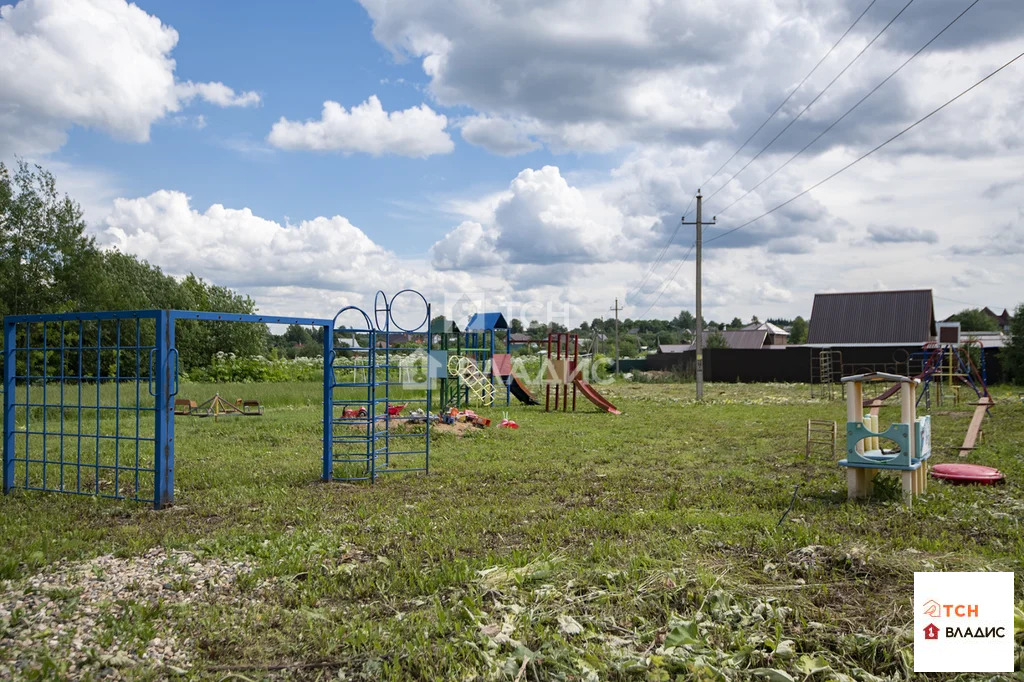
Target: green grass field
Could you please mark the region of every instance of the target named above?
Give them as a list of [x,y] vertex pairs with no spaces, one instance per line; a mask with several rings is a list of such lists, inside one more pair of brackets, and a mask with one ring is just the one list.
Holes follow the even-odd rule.
[[[534,407],[478,409],[496,423],[507,408],[521,427],[433,435],[430,475],[394,475],[370,484],[321,483],[321,387],[312,384],[182,385],[181,394],[201,401],[214,392],[262,400],[265,417],[219,420],[177,419],[176,507],[158,512],[140,503],[17,491],[0,500],[0,574],[6,594],[35,594],[70,623],[79,611],[96,612],[85,633],[40,622],[27,597],[6,601],[0,613],[0,678],[51,679],[73,676],[145,679],[422,679],[595,680],[754,679],[904,679],[911,674],[912,583],[914,570],[1024,570],[1024,406],[1011,389],[994,392],[999,402],[984,426],[985,440],[970,460],[1001,468],[1008,483],[992,487],[955,487],[936,483],[908,509],[890,484],[877,486],[877,500],[848,503],[844,474],[828,452],[803,458],[807,418],[845,420],[844,402],[810,401],[807,386],[711,384],[698,405],[692,384],[618,384],[600,388],[625,414],[605,415],[581,398],[577,414],[548,413]],[[90,567],[99,590],[121,569],[156,575],[155,598],[142,574],[120,591],[98,598],[87,588],[51,577],[107,553],[126,560]],[[933,410],[933,462],[952,461],[970,417],[968,407]],[[170,556],[184,556],[205,568],[235,566],[233,579],[215,587],[182,574]],[[174,642],[175,656],[169,663],[146,655],[154,640]],[[66,651],[76,636],[83,651],[74,664]],[[883,424],[897,414],[886,407]]]

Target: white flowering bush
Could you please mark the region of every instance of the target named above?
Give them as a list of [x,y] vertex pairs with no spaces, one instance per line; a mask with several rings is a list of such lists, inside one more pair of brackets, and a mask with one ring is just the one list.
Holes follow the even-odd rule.
[[197,382],[265,382],[288,381],[314,381],[321,380],[323,376],[323,360],[322,356],[310,357],[299,357],[292,359],[273,359],[260,355],[248,357],[239,357],[232,353],[217,352],[212,358],[208,367],[193,368],[182,374],[182,380]]

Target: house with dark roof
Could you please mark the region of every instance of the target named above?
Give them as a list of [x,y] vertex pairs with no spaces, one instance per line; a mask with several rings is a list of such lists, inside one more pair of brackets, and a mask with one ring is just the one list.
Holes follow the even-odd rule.
[[837,293],[815,294],[806,345],[920,345],[936,339],[936,324],[931,289]]
[[[773,343],[769,343],[769,332],[765,329],[746,329],[742,330],[727,330],[721,331],[707,330],[702,338],[702,346],[707,349],[709,336],[719,334],[724,340],[727,348],[734,349],[758,349],[772,347]],[[658,344],[658,353],[681,353],[695,350],[695,343],[689,344]],[[784,342],[781,347],[785,346]]]
[[1005,308],[1002,313],[998,315],[986,306],[982,311],[984,313],[994,319],[999,326],[1000,331],[1008,334],[1012,317]]
[[789,332],[782,328],[770,322],[762,322],[760,323],[752,323],[742,328],[742,331],[763,331],[767,334],[763,345],[774,346],[784,346],[788,344]]

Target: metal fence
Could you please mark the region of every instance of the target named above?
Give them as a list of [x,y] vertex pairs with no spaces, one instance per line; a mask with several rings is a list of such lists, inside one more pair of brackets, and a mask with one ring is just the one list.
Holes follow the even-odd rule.
[[[403,290],[390,299],[378,292],[373,319],[357,308],[345,308],[333,319],[284,317],[172,310],[154,310],[9,316],[3,322],[3,493],[16,488],[152,502],[157,510],[174,502],[174,399],[178,392],[179,366],[174,327],[177,320],[321,326],[324,347],[322,479],[327,480],[375,480],[378,474],[429,470],[431,371],[428,301],[416,291]],[[424,322],[407,329],[396,325],[392,305],[399,296],[421,300],[425,308]],[[355,327],[338,328],[339,319],[355,313]]]

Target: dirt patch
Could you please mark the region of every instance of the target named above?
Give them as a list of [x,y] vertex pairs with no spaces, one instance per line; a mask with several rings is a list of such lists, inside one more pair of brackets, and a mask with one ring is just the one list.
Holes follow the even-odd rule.
[[457,422],[453,424],[436,423],[431,426],[432,430],[439,433],[448,433],[453,434],[458,437],[462,437],[466,431],[477,430],[482,428],[468,422]]
[[39,574],[19,581],[0,581],[0,679],[18,679],[40,675],[71,679],[125,679],[133,677],[133,669],[158,667],[169,672],[183,672],[191,664],[191,642],[180,639],[169,628],[167,610],[180,605],[226,600],[234,595],[236,578],[251,569],[247,563],[208,559],[199,560],[189,552],[166,551],[160,547],[130,560],[106,555],[82,562],[58,562]]

